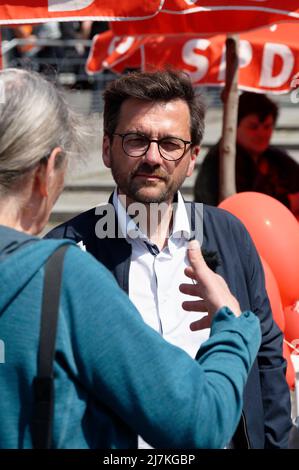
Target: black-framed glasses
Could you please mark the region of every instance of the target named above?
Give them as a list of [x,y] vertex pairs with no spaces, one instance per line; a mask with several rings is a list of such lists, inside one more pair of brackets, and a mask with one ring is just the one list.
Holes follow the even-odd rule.
[[159,139],[151,139],[145,135],[131,132],[129,133],[113,133],[112,136],[118,136],[122,138],[122,148],[127,155],[134,158],[142,157],[146,154],[150,147],[151,143],[157,143],[159,152],[162,158],[171,161],[175,161],[180,160],[184,156],[192,142],[193,141],[186,141],[180,138],[170,136]]

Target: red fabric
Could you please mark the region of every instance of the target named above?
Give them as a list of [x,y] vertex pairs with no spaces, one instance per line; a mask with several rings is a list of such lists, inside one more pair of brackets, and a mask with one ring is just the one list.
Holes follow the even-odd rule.
[[[164,0],[148,0],[144,1],[136,0],[79,0],[70,0],[66,2],[62,0],[27,0],[25,3],[24,0],[9,0],[0,4],[0,24],[15,24],[19,22],[42,22],[52,18],[59,20],[85,19],[87,18],[101,20],[106,20],[134,18],[144,18],[151,17],[158,12],[159,8],[163,5]],[[80,8],[77,7],[80,3]]]
[[[117,72],[121,72],[126,68],[135,68],[139,67],[144,70],[161,69],[168,66],[187,71],[190,75],[194,84],[203,85],[224,85],[225,69],[224,57],[226,36],[222,35],[200,38],[196,35],[155,36],[141,37],[117,37],[110,31],[94,37],[94,42],[87,63],[87,72],[92,74],[101,71],[103,67],[110,68]],[[239,55],[240,59],[239,78],[239,87],[245,89],[264,92],[286,92],[290,90],[293,76],[299,69],[299,24],[289,23],[241,34]]]
[[230,0],[229,2],[221,0],[165,0],[161,11],[154,19],[136,22],[130,22],[125,24],[119,23],[113,23],[112,27],[115,33],[119,35],[158,34],[189,33],[212,34],[241,32],[283,21],[299,20],[299,6],[297,1],[291,0],[266,0],[260,1],[252,0],[242,1]]

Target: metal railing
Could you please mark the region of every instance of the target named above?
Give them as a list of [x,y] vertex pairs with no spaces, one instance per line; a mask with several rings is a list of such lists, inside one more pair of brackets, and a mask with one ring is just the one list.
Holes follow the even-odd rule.
[[[85,70],[85,65],[90,48],[92,44],[92,40],[76,39],[63,39],[29,38],[24,39],[14,38],[2,41],[2,55],[3,67],[20,67],[31,68],[38,71],[55,75],[59,83],[66,86],[74,86],[78,84],[84,87],[97,90],[95,91],[103,90],[109,81],[115,78],[115,74],[111,71],[106,70],[95,75],[88,75]],[[204,96],[208,106],[214,108],[222,107],[221,94],[222,88],[202,86],[197,88]],[[288,93],[285,95],[273,95],[272,99],[284,107],[292,106]],[[31,47],[31,49],[22,54],[18,52],[21,47]],[[53,54],[48,54],[50,50]]]
[[[46,39],[32,38],[22,39],[14,38],[14,39],[3,41],[2,45],[3,67],[24,67],[50,74],[54,74],[60,83],[67,86],[71,86],[77,83],[85,82],[86,86],[90,85],[91,89],[94,83],[99,83],[109,80],[108,74],[112,77],[116,76],[111,73],[100,73],[94,76],[88,75],[85,70],[85,65],[92,40],[74,39]],[[21,53],[19,49],[26,47],[26,52]]]

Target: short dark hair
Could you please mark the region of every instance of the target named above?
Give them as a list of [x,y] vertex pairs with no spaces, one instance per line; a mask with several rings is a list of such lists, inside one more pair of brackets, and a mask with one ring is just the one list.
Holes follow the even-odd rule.
[[181,99],[187,103],[190,113],[191,127],[190,132],[193,145],[199,145],[202,139],[204,130],[204,119],[205,107],[201,99],[195,93],[188,75],[182,72],[171,70],[163,70],[165,71],[145,72],[132,72],[122,76],[110,83],[104,93],[104,130],[105,134],[112,136],[117,126],[122,103],[129,98],[134,98],[151,102],[166,102],[177,99]]
[[260,94],[251,92],[245,92],[241,94],[239,99],[238,118],[238,125],[244,117],[250,114],[254,114],[258,115],[260,121],[262,122],[270,115],[272,116],[275,124],[278,117],[278,106],[264,94]]

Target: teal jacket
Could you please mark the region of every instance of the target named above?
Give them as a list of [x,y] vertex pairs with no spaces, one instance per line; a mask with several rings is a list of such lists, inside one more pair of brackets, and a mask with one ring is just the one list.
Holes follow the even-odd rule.
[[[261,340],[259,322],[253,313],[245,312],[238,319],[225,307],[214,316],[210,339],[202,345],[195,361],[180,349],[164,341],[156,332],[146,325],[126,295],[118,286],[112,275],[90,255],[71,244],[65,256],[54,369],[55,373],[55,410],[53,434],[53,448],[130,448],[136,446],[136,435],[139,434],[155,448],[223,448],[230,439],[238,423],[242,407],[242,393],[248,373],[255,357]],[[0,338],[5,354],[0,365],[0,448],[32,448],[30,425],[32,417],[32,382],[37,370],[37,351],[39,336],[41,300],[45,261],[56,248],[67,241],[35,240],[14,230],[0,226]]]

